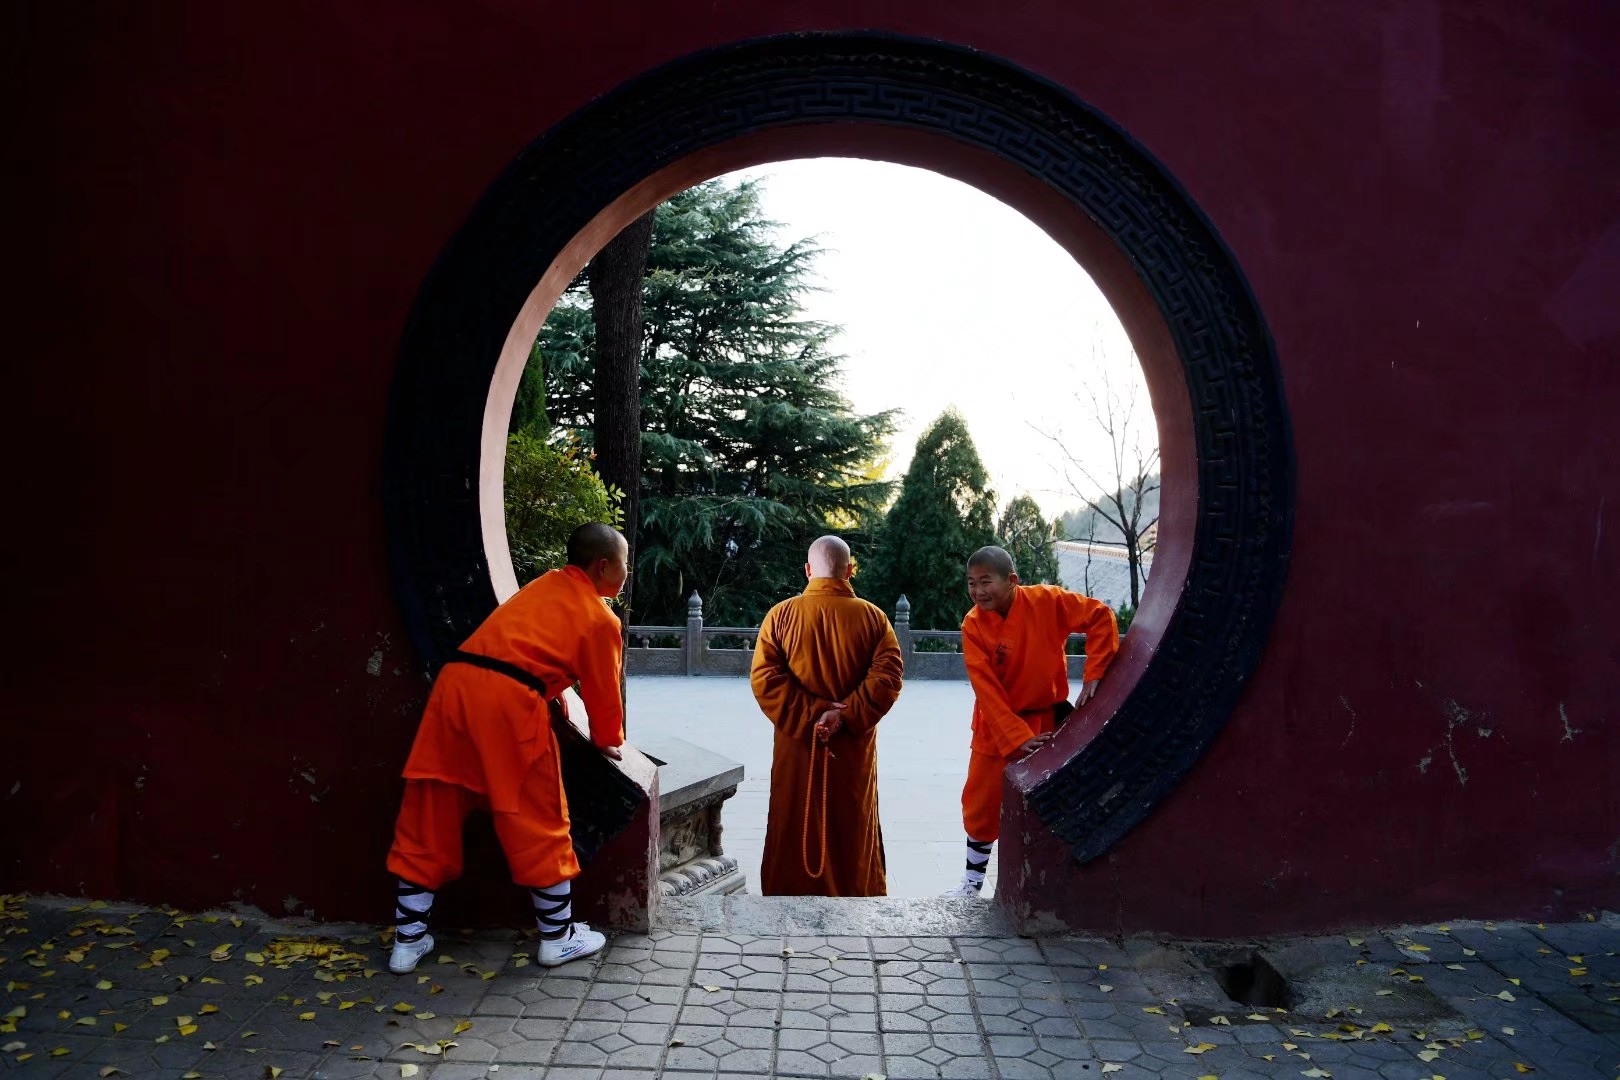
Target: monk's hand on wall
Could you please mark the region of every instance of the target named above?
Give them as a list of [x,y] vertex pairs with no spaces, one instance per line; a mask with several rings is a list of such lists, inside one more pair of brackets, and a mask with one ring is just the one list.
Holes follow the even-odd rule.
[[1052,733],[1048,733],[1034,736],[1019,747],[1017,754],[1019,758],[1026,756],[1043,746],[1052,739]]
[[606,757],[616,760],[622,760],[622,753],[618,747],[599,747]]
[[826,710],[821,713],[815,724],[815,736],[819,741],[826,742],[843,727],[842,712],[846,706],[840,703],[834,703]]
[[1096,679],[1084,682],[1075,702],[1075,707],[1078,708],[1084,705],[1096,695],[1101,679]]

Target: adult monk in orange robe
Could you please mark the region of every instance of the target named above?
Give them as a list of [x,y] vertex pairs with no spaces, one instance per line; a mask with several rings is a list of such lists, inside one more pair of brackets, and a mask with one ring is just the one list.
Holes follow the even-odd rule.
[[387,866],[397,877],[396,932],[389,968],[398,975],[411,971],[435,943],[427,930],[435,891],[462,872],[462,824],[473,809],[489,810],[516,884],[530,888],[541,936],[537,962],[549,967],[590,955],[603,947],[605,936],[571,919],[571,880],[580,870],[572,845],[557,742],[551,726],[551,701],[576,682],[588,712],[591,741],[607,755],[618,759],[623,737],[621,624],[605,602],[619,593],[628,574],[626,540],[610,526],[592,523],[577,527],[567,541],[567,565],[535,579],[491,613],[438,673],[404,771],[405,791]]
[[877,802],[876,725],[893,705],[901,690],[903,663],[895,634],[883,610],[855,596],[849,547],[838,537],[825,535],[812,544],[805,570],[809,582],[801,595],[773,606],[761,624],[751,671],[752,690],[763,712],[775,726],[768,819],[761,873],[763,895],[877,896],[886,894],[885,861]]
[[[1001,547],[989,546],[974,552],[967,565],[968,593],[974,605],[962,623],[962,651],[975,698],[970,759],[962,800],[967,852],[963,879],[947,896],[977,896],[982,887],[993,843],[998,839],[1004,767],[1043,746],[1071,710],[1089,702],[1117,652],[1119,635],[1114,611],[1097,600],[1050,585],[1020,586],[1013,558]],[[1071,633],[1086,634],[1083,686],[1071,708],[1065,646]]]

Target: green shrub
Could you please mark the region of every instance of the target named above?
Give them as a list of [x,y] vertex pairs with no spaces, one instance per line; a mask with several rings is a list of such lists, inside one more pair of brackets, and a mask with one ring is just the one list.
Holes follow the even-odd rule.
[[538,435],[516,430],[508,436],[505,470],[505,503],[507,532],[514,570],[520,585],[565,563],[567,536],[579,525],[594,520],[622,527],[621,492],[604,484],[594,473],[582,448],[574,441],[550,443]]

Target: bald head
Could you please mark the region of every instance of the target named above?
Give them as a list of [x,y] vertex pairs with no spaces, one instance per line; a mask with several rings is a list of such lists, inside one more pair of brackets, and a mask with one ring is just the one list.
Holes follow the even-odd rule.
[[970,573],[976,569],[987,570],[1003,578],[1016,574],[1015,562],[1009,552],[998,546],[987,546],[979,549],[970,556],[967,566]]
[[585,570],[600,559],[616,559],[627,549],[627,541],[617,530],[603,523],[591,522],[579,526],[572,531],[567,540],[566,555],[568,564]]
[[806,571],[809,578],[828,578],[843,579],[848,577],[851,563],[850,549],[842,539],[833,535],[826,535],[815,540],[809,548]]

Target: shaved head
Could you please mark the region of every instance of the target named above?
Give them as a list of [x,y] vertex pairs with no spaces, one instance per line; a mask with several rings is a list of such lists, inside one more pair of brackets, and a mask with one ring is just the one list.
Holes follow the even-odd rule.
[[620,532],[608,525],[596,521],[577,526],[567,539],[566,555],[568,564],[583,569],[588,568],[599,559],[617,559],[627,548],[627,542]]
[[1013,558],[1004,548],[997,546],[986,546],[975,551],[968,560],[967,567],[970,572],[976,568],[982,568],[1002,577],[1009,577],[1017,572]]
[[809,548],[807,563],[808,575],[813,578],[845,578],[851,562],[850,549],[842,539],[833,535],[826,535],[815,540]]

